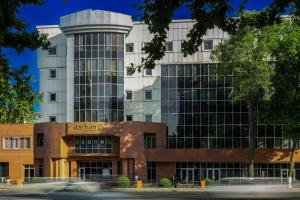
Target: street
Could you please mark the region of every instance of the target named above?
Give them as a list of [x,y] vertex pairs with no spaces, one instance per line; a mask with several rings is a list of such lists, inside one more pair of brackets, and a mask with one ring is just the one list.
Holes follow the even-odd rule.
[[245,199],[249,200],[254,199],[300,199],[300,192],[280,192],[276,193],[270,192],[211,192],[130,192],[112,192],[107,191],[103,192],[98,192],[94,193],[84,192],[56,192],[45,194],[24,195],[20,194],[17,195],[9,194],[0,197],[0,200],[15,200],[13,199],[19,200],[23,199],[30,200],[28,199],[41,200],[84,200],[107,199],[117,200],[120,199],[155,199],[159,200],[168,199],[204,199]]

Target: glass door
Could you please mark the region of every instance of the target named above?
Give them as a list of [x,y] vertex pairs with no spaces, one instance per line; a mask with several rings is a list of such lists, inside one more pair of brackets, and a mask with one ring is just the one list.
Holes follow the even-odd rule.
[[80,179],[85,179],[85,168],[80,168],[79,171],[79,175]]
[[220,179],[220,169],[207,169],[207,178],[212,179],[210,180],[216,181]]
[[181,181],[184,183],[194,183],[194,171],[193,169],[183,168],[185,169],[181,169]]

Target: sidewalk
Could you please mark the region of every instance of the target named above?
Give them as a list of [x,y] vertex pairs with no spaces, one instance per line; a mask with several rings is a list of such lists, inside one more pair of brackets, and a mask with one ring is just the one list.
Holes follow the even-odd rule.
[[110,189],[110,191],[123,192],[224,192],[245,193],[249,193],[253,192],[266,193],[272,192],[272,193],[293,192],[300,192],[300,186],[295,184],[293,188],[289,188],[287,184],[279,184],[277,185],[231,185],[213,186],[209,186],[204,189],[204,190],[199,187],[191,188],[162,188],[156,187],[150,188],[152,187],[142,188],[143,189],[139,190],[136,188],[114,188]]

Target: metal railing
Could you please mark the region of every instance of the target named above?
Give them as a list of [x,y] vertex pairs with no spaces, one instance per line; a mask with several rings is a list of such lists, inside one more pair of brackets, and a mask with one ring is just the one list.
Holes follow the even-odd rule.
[[[216,181],[215,184],[222,185],[246,185],[271,184],[287,184],[288,182],[288,177],[229,177],[225,178],[222,178]],[[293,181],[295,181],[294,179]]]

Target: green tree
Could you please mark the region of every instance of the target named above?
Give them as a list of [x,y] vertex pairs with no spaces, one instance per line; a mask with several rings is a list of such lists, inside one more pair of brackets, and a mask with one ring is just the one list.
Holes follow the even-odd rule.
[[[144,68],[155,68],[155,61],[159,60],[165,55],[165,48],[164,44],[166,41],[169,25],[176,10],[182,7],[186,7],[189,11],[191,19],[195,20],[195,23],[187,35],[187,39],[183,41],[181,50],[184,56],[191,55],[197,51],[202,41],[202,36],[206,34],[207,29],[218,27],[232,34],[237,30],[237,27],[248,26],[252,26],[257,28],[261,28],[272,24],[281,22],[280,14],[300,15],[300,4],[298,0],[273,0],[267,7],[252,15],[251,18],[245,17],[241,14],[245,11],[245,5],[249,0],[243,0],[239,2],[239,9],[235,10],[232,6],[233,0],[219,0],[217,1],[209,0],[145,0],[140,3],[136,4],[136,6],[141,12],[139,19],[145,22],[148,27],[149,32],[153,35],[151,42],[146,44],[143,49],[147,56],[142,59],[142,64],[137,66],[132,63],[132,68],[130,69],[133,73],[136,70],[140,71]],[[235,17],[240,14],[240,17]]]
[[299,19],[296,18],[295,20],[287,19],[279,25],[273,25],[268,29],[267,33],[272,43],[270,47],[272,52],[273,62],[275,70],[275,74],[272,79],[274,87],[274,93],[271,97],[271,100],[265,105],[262,119],[270,123],[278,123],[285,124],[284,132],[284,136],[292,141],[291,153],[289,167],[289,177],[293,176],[296,149],[300,139],[300,28]]
[[[257,129],[257,109],[258,105],[262,99],[268,100],[273,91],[273,87],[271,79],[274,74],[274,70],[269,63],[271,54],[268,45],[268,39],[264,32],[259,29],[247,26],[238,29],[228,42],[228,43],[217,46],[212,53],[213,60],[221,63],[223,71],[218,75],[225,75],[225,77],[232,77],[233,80],[232,91],[231,95],[234,101],[241,101],[247,104],[249,112],[249,158],[249,176],[254,177],[254,162],[255,144]],[[248,14],[252,16],[252,13]]]
[[44,2],[41,0],[5,0],[0,2],[0,123],[21,123],[32,120],[35,115],[33,107],[34,103],[40,101],[40,95],[36,92],[35,92],[31,86],[32,77],[27,74],[28,66],[15,67],[11,67],[3,51],[6,48],[12,48],[21,53],[26,48],[35,49],[41,47],[46,49],[49,45],[46,35],[40,34],[36,31],[31,32],[27,31],[27,23],[23,20],[17,17],[21,5],[40,5]]

